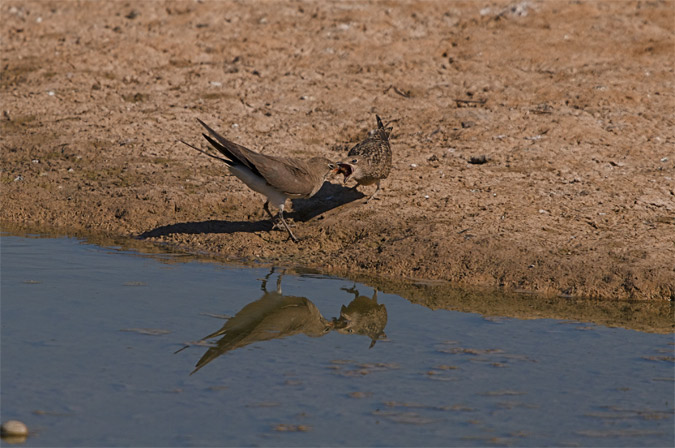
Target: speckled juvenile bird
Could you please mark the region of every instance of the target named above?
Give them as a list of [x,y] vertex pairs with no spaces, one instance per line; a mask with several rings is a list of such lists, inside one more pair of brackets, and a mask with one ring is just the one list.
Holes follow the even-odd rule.
[[288,198],[308,198],[316,194],[326,180],[338,170],[337,165],[324,157],[313,157],[306,160],[288,157],[272,156],[258,153],[228,140],[221,136],[202,121],[198,119],[199,123],[209,132],[203,135],[206,140],[226,158],[213,155],[181,140],[186,145],[208,156],[224,162],[228,167],[230,172],[253,190],[267,197],[263,207],[274,223],[274,217],[269,209],[270,202],[279,210],[277,217],[294,242],[298,241],[284,219],[283,215],[285,203]]
[[371,299],[366,296],[360,296],[356,286],[349,288],[340,288],[343,290],[354,294],[355,298],[346,306],[342,305],[339,318],[333,318],[334,329],[343,334],[356,334],[369,336],[371,340],[370,348],[372,348],[378,340],[386,339],[386,335],[384,331],[388,320],[386,308],[384,304],[378,304],[377,299],[377,290],[375,290]]
[[359,185],[368,185],[377,184],[375,192],[365,201],[368,202],[374,198],[381,188],[380,184],[382,179],[386,179],[390,172],[392,164],[392,155],[389,138],[393,127],[385,127],[382,122],[379,116],[376,115],[378,128],[368,137],[352,148],[348,153],[347,158],[342,162],[338,162],[339,170],[344,176],[344,183],[353,178],[358,183],[354,186],[355,190]]

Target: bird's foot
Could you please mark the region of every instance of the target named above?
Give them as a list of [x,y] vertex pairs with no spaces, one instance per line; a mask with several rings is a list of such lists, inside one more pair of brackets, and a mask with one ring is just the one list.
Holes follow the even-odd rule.
[[[278,230],[285,231],[287,227],[284,227],[284,223],[280,220],[279,221],[278,217],[272,220],[271,220],[273,225],[272,226],[272,230]],[[290,223],[287,223],[287,226],[292,228],[296,227],[295,223],[291,221]]]
[[277,219],[273,219],[271,220],[272,224],[272,230],[285,230],[283,227],[283,226],[279,220]]
[[291,229],[284,218],[283,214],[283,210],[281,209],[278,214],[278,216],[279,220],[284,227],[286,231],[287,231],[289,235],[289,239],[291,239],[294,243],[298,243],[299,240],[297,239],[291,230]]
[[380,182],[378,180],[377,185],[377,187],[373,194],[369,196],[367,200],[365,202],[366,204],[370,202],[371,200],[375,199],[379,200],[380,199],[376,197],[381,190]]

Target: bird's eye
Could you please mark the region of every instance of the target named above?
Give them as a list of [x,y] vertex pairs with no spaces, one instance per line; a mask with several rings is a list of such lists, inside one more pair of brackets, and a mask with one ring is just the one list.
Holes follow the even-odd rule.
[[331,163],[329,163],[328,166],[331,170],[335,168],[335,164]]
[[351,163],[355,164],[356,163],[358,162],[358,159],[352,159]]

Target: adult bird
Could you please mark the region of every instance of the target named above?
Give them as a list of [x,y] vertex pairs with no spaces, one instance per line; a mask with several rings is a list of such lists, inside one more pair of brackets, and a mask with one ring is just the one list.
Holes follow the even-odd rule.
[[294,235],[284,218],[285,203],[288,198],[308,198],[315,195],[332,173],[337,172],[337,165],[324,157],[314,157],[307,159],[267,155],[256,152],[228,140],[219,134],[198,118],[199,123],[206,129],[207,133],[202,134],[209,143],[226,158],[223,158],[209,153],[181,140],[184,144],[208,156],[224,162],[228,167],[230,172],[250,188],[266,197],[263,207],[274,223],[275,218],[269,208],[270,203],[279,210],[276,217],[287,231],[291,240],[297,243],[298,239]]

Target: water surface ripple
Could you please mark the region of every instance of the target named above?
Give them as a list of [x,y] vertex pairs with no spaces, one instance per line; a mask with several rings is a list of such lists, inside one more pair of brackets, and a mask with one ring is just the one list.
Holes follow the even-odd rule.
[[20,419],[33,431],[24,446],[673,446],[673,336],[557,319],[520,319],[428,308],[344,279],[191,261],[173,255],[151,256],[113,248],[104,248],[68,238],[28,238],[4,235],[1,240],[2,420]]

